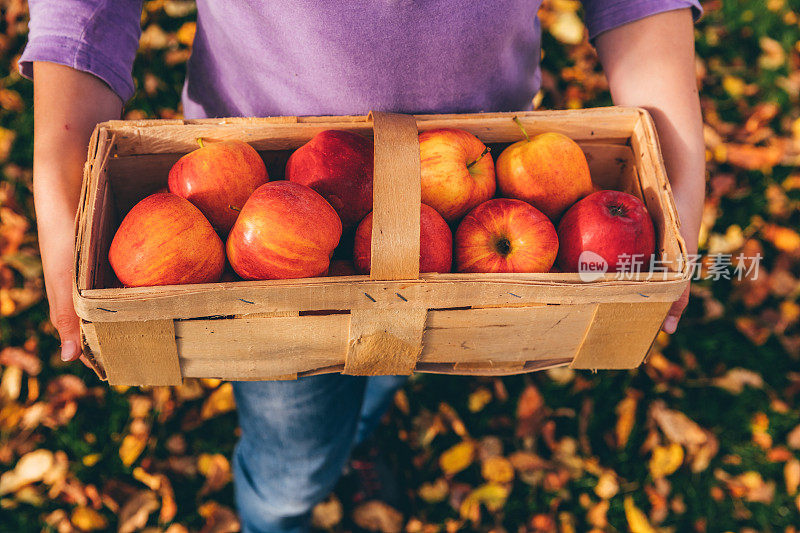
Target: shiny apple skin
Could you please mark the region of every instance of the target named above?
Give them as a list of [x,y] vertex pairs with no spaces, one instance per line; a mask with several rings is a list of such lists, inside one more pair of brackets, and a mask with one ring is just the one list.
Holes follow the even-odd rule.
[[[426,131],[420,134],[421,193],[422,203],[432,206],[447,222],[455,222],[476,206],[494,196],[496,185],[494,161],[489,153],[481,157],[486,147],[477,137],[463,130],[443,128]],[[469,169],[469,164],[477,160]]]
[[[455,236],[455,259],[457,271],[469,273],[533,273],[548,272],[554,263],[557,255],[559,244],[555,228],[550,220],[536,208],[520,200],[500,198],[484,202],[469,213],[457,228]],[[504,253],[501,242],[504,238],[508,243],[508,252]]]
[[[633,195],[613,190],[605,190],[593,193],[575,204],[563,216],[558,227],[559,240],[561,245],[558,258],[558,267],[565,272],[577,272],[579,267],[579,256],[584,251],[591,251],[601,256],[608,264],[608,272],[616,272],[620,265],[619,257],[625,254],[629,256],[641,255],[635,259],[642,262],[640,266],[643,271],[649,270],[651,258],[655,250],[655,232],[652,220],[643,202]],[[630,256],[625,262],[630,266]]]
[[226,262],[223,243],[209,222],[197,208],[185,199],[170,193],[156,193],[145,198],[135,205],[124,218],[113,239],[108,254],[110,264],[121,283],[127,287],[219,282]]
[[302,278],[322,275],[328,270],[331,256],[342,235],[342,224],[336,212],[325,199],[309,187],[288,181],[274,181],[261,186],[251,196],[245,204],[229,235],[227,243],[227,256],[234,271],[244,279],[253,280]]
[[[419,269],[420,273],[433,272],[445,273],[451,272],[452,266],[453,236],[447,223],[433,208],[421,203],[420,226],[420,265]],[[356,230],[354,246],[354,264],[360,273],[369,273],[371,264],[372,212],[364,218]]]
[[255,190],[268,181],[267,170],[261,157],[249,144],[239,141],[225,141],[217,142],[205,141],[203,146],[183,156],[174,164],[169,173],[168,184],[170,192],[189,200],[200,210],[223,237],[229,233],[239,213],[233,207],[240,209]]
[[593,189],[589,168],[585,155],[578,144],[563,134],[550,132],[538,135],[530,139],[517,142],[506,148],[497,159],[497,181],[501,196],[526,201],[555,221],[575,202],[591,193]]
[[293,152],[287,162],[286,171],[286,179],[312,188],[326,199],[338,214],[345,229],[355,226],[365,216],[372,210],[373,192],[373,142],[357,134],[340,130],[327,130],[319,133],[304,145]]

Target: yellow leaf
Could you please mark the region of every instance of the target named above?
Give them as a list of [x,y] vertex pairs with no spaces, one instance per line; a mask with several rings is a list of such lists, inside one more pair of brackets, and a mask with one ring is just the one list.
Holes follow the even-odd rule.
[[483,476],[487,481],[497,483],[506,483],[511,482],[514,478],[514,469],[510,461],[503,457],[497,456],[495,457],[490,457],[483,462],[481,471]]
[[637,402],[638,401],[635,395],[629,394],[616,406],[617,421],[615,427],[616,442],[618,448],[624,448],[626,445],[632,430],[635,421]]
[[85,455],[82,459],[83,464],[88,467],[92,467],[98,463],[102,456],[100,453],[89,454]]
[[74,509],[71,515],[71,520],[72,524],[81,530],[86,531],[102,530],[106,528],[108,524],[105,518],[92,508],[80,506]]
[[723,88],[731,97],[736,98],[740,98],[744,94],[746,86],[745,82],[740,78],[734,76],[728,75],[723,76],[722,84]]
[[684,450],[678,443],[672,443],[666,446],[657,446],[653,449],[651,458],[649,462],[649,469],[652,477],[657,479],[665,477],[673,473],[681,466],[684,456]]
[[468,409],[473,413],[481,411],[492,399],[491,391],[483,387],[481,387],[469,395],[468,402]]
[[453,446],[441,454],[439,461],[440,467],[445,474],[449,475],[453,475],[467,468],[473,462],[475,455],[475,444],[471,441],[465,441]]
[[119,449],[119,455],[122,462],[126,467],[131,466],[137,459],[145,449],[147,442],[147,434],[136,433],[138,434],[129,434],[124,437]]
[[559,41],[565,44],[575,45],[582,43],[584,36],[584,26],[581,20],[575,12],[571,11],[566,11],[557,14],[555,19],[549,28],[550,33]]
[[509,489],[501,485],[488,483],[478,487],[469,493],[462,503],[459,510],[462,519],[477,521],[479,518],[479,507],[481,503],[490,511],[496,511],[502,508],[504,505],[509,493]]
[[629,528],[631,533],[657,533],[656,531],[649,522],[645,513],[635,506],[632,497],[628,496],[624,498],[624,509]]
[[177,38],[180,43],[187,46],[191,46],[193,42],[195,36],[196,30],[196,22],[186,22],[181,26],[177,32]]
[[784,474],[786,490],[789,495],[792,496],[797,492],[798,486],[800,486],[800,462],[797,458],[793,458],[784,465]]
[[201,418],[205,420],[232,411],[235,407],[235,402],[233,392],[232,383],[226,382],[213,391],[208,397],[204,403],[201,410]]

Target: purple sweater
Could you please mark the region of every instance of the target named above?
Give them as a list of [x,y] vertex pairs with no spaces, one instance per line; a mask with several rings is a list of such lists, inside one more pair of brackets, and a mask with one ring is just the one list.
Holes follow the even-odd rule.
[[[540,28],[536,14],[542,0],[224,0],[198,0],[198,25],[183,95],[185,117],[363,114],[372,109],[405,112],[477,112],[527,109],[539,86]],[[94,75],[105,81],[124,101],[134,93],[131,70],[140,34],[141,0],[30,0],[30,39],[19,62],[22,75],[32,76],[32,61],[47,61],[67,65]],[[698,16],[700,7],[698,0],[583,0],[590,37],[657,12],[692,7]]]

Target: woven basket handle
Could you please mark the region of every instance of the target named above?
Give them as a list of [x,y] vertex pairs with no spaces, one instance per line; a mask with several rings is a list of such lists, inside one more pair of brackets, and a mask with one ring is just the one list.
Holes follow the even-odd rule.
[[420,219],[421,188],[420,175],[420,153],[416,122],[413,116],[378,112],[371,112],[368,118],[373,123],[374,137],[374,147],[373,210],[371,252],[371,279],[380,281],[419,279]]

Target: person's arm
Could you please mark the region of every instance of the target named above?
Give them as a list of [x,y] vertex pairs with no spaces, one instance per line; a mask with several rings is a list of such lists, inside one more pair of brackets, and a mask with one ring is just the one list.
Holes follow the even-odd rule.
[[[652,114],[658,131],[665,164],[681,222],[681,232],[690,254],[696,254],[705,190],[705,154],[700,107],[695,75],[695,57],[692,12],[687,8],[655,14],[601,33],[596,37],[595,44],[609,83],[614,104],[644,107]],[[664,332],[673,333],[689,298],[689,288],[673,306],[663,326]]]
[[96,123],[120,117],[122,102],[133,96],[134,88],[131,71],[139,40],[142,0],[28,0],[30,16],[28,42],[19,61],[19,68],[23,76],[34,79],[34,198],[43,268],[52,321],[61,336],[63,360],[73,361],[81,355],[80,333],[72,302],[74,222],[79,197],[83,165],[86,158],[89,137]]
[[59,64],[37,61],[33,63],[34,80],[34,149],[33,186],[39,241],[51,318],[61,337],[63,360],[72,361],[81,356],[81,343],[78,318],[74,311],[72,298],[74,239],[74,222],[77,209],[89,137],[97,123],[121,116],[122,100],[104,82],[92,75]]

